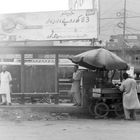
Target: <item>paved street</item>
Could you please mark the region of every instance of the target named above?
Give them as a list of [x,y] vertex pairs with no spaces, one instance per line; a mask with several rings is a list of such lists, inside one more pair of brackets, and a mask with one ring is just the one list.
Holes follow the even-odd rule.
[[[92,119],[92,117],[79,115],[72,115],[72,116],[67,113],[62,113],[64,106],[59,104],[59,108],[55,109],[54,106],[49,106],[45,108],[43,106],[39,106],[39,105],[35,107],[29,106],[24,106],[24,107],[14,105],[16,106],[7,106],[1,107],[0,112],[0,140],[138,140],[139,137],[140,139],[140,116],[138,112],[137,115],[137,120],[135,121],[129,121],[110,119]],[[75,112],[74,107],[66,106],[67,112]],[[49,113],[44,110],[50,110],[48,111],[54,110],[57,112],[61,111],[59,112],[61,113]]]
[[15,122],[9,121],[0,121],[0,140],[65,140],[116,140],[138,140],[140,137],[140,120],[134,121],[114,120],[102,120],[82,119],[74,119],[72,120],[68,120],[48,121],[29,121],[19,122],[13,121]]

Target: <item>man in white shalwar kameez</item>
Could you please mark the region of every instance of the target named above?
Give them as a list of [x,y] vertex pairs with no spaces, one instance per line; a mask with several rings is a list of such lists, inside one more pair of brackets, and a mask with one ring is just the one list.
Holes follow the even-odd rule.
[[124,73],[123,76],[124,81],[122,83],[120,87],[120,89],[123,93],[123,105],[125,117],[125,119],[130,120],[132,119],[133,121],[135,118],[135,111],[136,109],[140,109],[140,104],[137,93],[137,85],[136,81],[132,78],[129,78],[129,75],[126,73]]
[[5,64],[3,67],[2,65],[2,72],[0,74],[0,92],[2,99],[2,105],[7,105],[5,104],[11,105],[11,99],[10,92],[11,92],[10,88],[10,84],[12,80],[12,78],[10,72],[6,71],[7,66],[6,68]]

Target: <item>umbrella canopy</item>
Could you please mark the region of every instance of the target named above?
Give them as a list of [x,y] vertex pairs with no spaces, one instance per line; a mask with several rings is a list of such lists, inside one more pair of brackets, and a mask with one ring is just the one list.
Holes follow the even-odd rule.
[[85,52],[74,56],[70,58],[69,58],[72,62],[81,65],[79,66],[84,66],[84,67],[92,69],[101,68],[108,70],[113,70],[117,69],[121,70],[125,70],[129,68],[128,64],[118,56],[115,54],[105,49],[101,48],[100,49],[96,49],[88,51]]

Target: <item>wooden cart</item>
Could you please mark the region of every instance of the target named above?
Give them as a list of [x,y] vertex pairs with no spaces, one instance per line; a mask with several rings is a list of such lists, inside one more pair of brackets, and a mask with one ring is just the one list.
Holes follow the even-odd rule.
[[113,87],[106,87],[101,84],[103,83],[99,83],[103,80],[100,77],[100,82],[98,77],[98,80],[97,78],[97,74],[91,71],[85,71],[84,73],[83,71],[82,86],[82,91],[83,99],[86,100],[84,106],[86,106],[89,108],[89,112],[93,115],[98,117],[101,118],[107,117],[109,114],[113,113],[118,117],[123,117],[124,113],[123,114],[122,98],[122,94],[120,90],[114,85]]
[[93,88],[92,90],[92,94],[91,101],[89,107],[89,111],[92,115],[96,115],[96,116],[101,118],[106,117],[111,111],[111,113],[114,112],[117,117],[123,117],[123,113],[122,98],[122,93],[116,88],[102,88],[104,89],[98,88]]

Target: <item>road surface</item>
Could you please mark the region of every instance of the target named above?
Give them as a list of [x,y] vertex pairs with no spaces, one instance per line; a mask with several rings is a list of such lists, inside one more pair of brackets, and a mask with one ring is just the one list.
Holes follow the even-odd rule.
[[140,120],[135,121],[115,120],[107,120],[84,119],[73,119],[69,120],[64,120],[44,121],[7,121],[1,120],[0,123],[0,140],[138,140],[140,137]]

